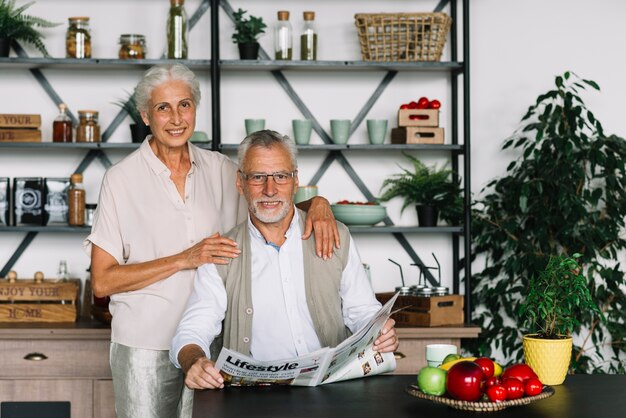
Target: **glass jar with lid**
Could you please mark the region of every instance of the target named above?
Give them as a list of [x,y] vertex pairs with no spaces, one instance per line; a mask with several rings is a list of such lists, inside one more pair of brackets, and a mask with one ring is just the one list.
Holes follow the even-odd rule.
[[140,34],[121,34],[119,42],[120,45],[119,56],[120,59],[145,59],[146,51],[145,40],[145,36]]
[[98,123],[98,112],[91,110],[78,110],[79,118],[79,123],[76,129],[76,142],[100,142],[100,127]]
[[69,58],[91,58],[91,37],[89,25],[89,17],[71,17],[68,19],[69,23],[66,38],[66,56]]

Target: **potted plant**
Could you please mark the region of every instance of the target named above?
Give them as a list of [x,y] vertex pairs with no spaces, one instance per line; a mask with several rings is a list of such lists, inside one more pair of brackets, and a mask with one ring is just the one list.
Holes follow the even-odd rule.
[[379,199],[383,201],[388,201],[397,196],[404,197],[404,203],[402,207],[402,211],[411,204],[415,204],[417,209],[419,226],[436,226],[439,215],[447,222],[454,224],[460,222],[462,211],[462,199],[460,195],[460,180],[452,181],[453,171],[445,168],[428,167],[418,159],[408,154],[402,153],[412,163],[414,171],[403,169],[403,173],[394,174],[391,178],[384,180],[381,190],[383,194]]
[[234,13],[235,27],[235,32],[232,36],[233,43],[237,43],[238,45],[240,57],[242,59],[257,59],[260,46],[257,40],[259,36],[265,32],[266,25],[261,17],[250,16],[246,20],[243,16],[248,12],[239,8],[237,12]]
[[143,141],[147,135],[152,134],[149,126],[145,124],[137,107],[134,94],[129,93],[127,99],[118,100],[115,104],[124,110],[133,121],[130,125],[130,127],[132,142],[137,143],[143,142]]
[[60,25],[60,23],[53,23],[40,18],[24,14],[23,12],[31,6],[35,2],[33,1],[16,8],[15,4],[15,0],[0,0],[0,56],[5,57],[9,57],[10,46],[12,41],[20,41],[32,45],[45,56],[48,57],[49,55],[42,40],[45,36],[35,28],[45,28],[54,27]]
[[488,355],[497,350],[504,363],[520,362],[523,355],[522,332],[523,319],[519,314],[519,306],[527,297],[526,291],[531,276],[544,269],[551,254],[583,254],[590,291],[595,303],[604,314],[604,322],[592,312],[583,312],[571,333],[574,337],[571,370],[575,373],[624,373],[626,349],[626,325],[624,318],[626,295],[626,270],[623,263],[616,264],[626,249],[624,234],[626,221],[626,140],[606,131],[591,109],[585,105],[584,96],[600,88],[594,81],[566,72],[554,77],[553,87],[540,92],[526,112],[518,129],[504,141],[503,147],[513,158],[503,174],[489,182],[473,206],[472,217],[472,257],[480,261],[472,272],[472,304],[475,308],[470,321],[483,329],[478,339],[468,340],[465,347],[475,355]]
[[561,255],[550,257],[546,267],[537,275],[531,276],[526,294],[526,301],[520,305],[520,315],[526,318],[525,325],[538,332],[523,336],[523,349],[526,362],[537,374],[542,383],[552,385],[562,384],[571,363],[572,345],[572,332],[579,323],[578,319],[581,312],[592,312],[602,317],[600,310],[594,302],[588,287],[588,282],[578,261],[582,254],[575,253],[572,257]]

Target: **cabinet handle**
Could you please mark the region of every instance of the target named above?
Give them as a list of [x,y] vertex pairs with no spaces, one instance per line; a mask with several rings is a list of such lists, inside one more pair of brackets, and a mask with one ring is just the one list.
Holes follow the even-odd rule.
[[400,360],[401,359],[406,358],[406,355],[401,352],[397,351],[398,352],[394,352],[394,356],[396,360]]
[[33,352],[35,353],[30,353],[25,356],[24,357],[25,360],[38,361],[42,361],[47,359],[47,355],[46,357],[45,354],[41,353]]

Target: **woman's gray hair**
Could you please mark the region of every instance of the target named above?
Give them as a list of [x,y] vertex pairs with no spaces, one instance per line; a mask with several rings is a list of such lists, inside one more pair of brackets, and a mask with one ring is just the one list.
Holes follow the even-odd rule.
[[270,130],[261,130],[248,135],[241,143],[238,147],[239,170],[244,171],[243,163],[248,152],[252,148],[257,147],[270,148],[275,145],[283,146],[287,151],[290,157],[293,169],[297,169],[297,148],[292,139],[288,136],[279,134],[278,132]]
[[147,112],[153,90],[162,83],[172,80],[179,80],[185,82],[189,87],[191,91],[193,100],[196,106],[198,106],[201,98],[201,94],[198,80],[193,72],[183,64],[177,63],[176,64],[155,66],[145,72],[141,80],[137,85],[134,91],[134,95],[137,107],[140,112]]

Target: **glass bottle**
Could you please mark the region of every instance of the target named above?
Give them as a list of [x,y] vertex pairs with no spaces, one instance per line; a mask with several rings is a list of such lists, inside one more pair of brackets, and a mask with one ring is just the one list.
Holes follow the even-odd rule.
[[72,142],[72,123],[70,118],[66,113],[67,106],[62,102],[59,106],[60,114],[54,119],[53,124],[53,142]]
[[79,123],[76,130],[76,142],[100,142],[100,127],[98,124],[98,112],[91,110],[78,110],[79,118]]
[[314,25],[315,12],[311,11],[303,11],[304,25],[303,31],[300,37],[300,42],[301,60],[306,61],[317,60],[317,34]]
[[66,56],[69,58],[91,58],[91,36],[89,26],[89,17],[71,17],[68,19],[69,24],[66,36]]
[[292,27],[289,21],[289,11],[278,11],[278,21],[275,30],[275,60],[292,60]]
[[188,32],[187,23],[187,15],[184,6],[184,0],[170,0],[171,5],[167,21],[168,59],[187,59],[188,52],[187,43],[187,36]]
[[118,55],[120,59],[145,59],[146,50],[145,43],[145,39],[144,35],[136,34],[122,34],[119,41],[120,47]]
[[72,226],[83,226],[85,223],[85,200],[86,194],[82,183],[83,181],[83,176],[79,172],[71,175],[70,179],[71,183],[68,193],[68,224]]

